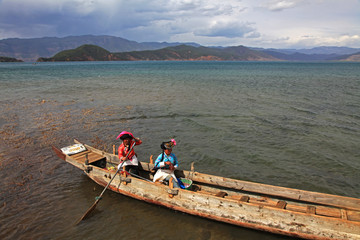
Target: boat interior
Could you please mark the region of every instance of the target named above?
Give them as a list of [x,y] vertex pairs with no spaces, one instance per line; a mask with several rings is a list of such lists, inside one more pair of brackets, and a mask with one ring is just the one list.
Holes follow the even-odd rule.
[[[180,170],[176,170],[175,174],[177,178],[185,178],[190,179],[193,183],[185,190],[209,195],[225,199],[229,199],[237,201],[239,204],[244,203],[256,204],[260,207],[266,206],[274,208],[283,209],[290,211],[317,215],[347,220],[351,221],[360,222],[360,205],[358,210],[346,207],[334,206],[315,202],[310,202],[293,199],[277,195],[273,195],[261,192],[251,191],[240,188],[233,188],[213,179],[205,177],[198,177],[201,173],[196,172],[195,173],[193,163],[190,171]],[[119,161],[115,154],[109,154],[86,146],[87,150],[70,156],[79,163],[87,165],[92,167],[96,167],[108,172],[109,176],[116,172]],[[131,174],[129,177],[139,178],[141,180],[152,182],[155,171],[153,170],[154,164],[153,165],[152,155],[149,162],[142,162],[139,166],[139,176]],[[153,183],[156,184],[164,184],[162,183]],[[212,176],[210,175],[203,174],[207,176]]]

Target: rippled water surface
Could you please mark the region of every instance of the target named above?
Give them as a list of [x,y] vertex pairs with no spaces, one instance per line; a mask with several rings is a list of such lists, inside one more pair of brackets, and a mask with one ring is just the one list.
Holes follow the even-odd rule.
[[74,223],[90,207],[102,189],[85,176],[81,171],[59,159],[51,150],[51,144],[60,147],[70,145],[74,138],[111,152],[113,144],[119,145],[116,137],[121,130],[131,131],[144,141],[136,150],[141,160],[148,161],[150,154],[160,154],[160,143],[173,137],[179,142],[174,150],[182,168],[189,169],[193,160],[197,171],[245,180],[360,198],[360,63],[195,62],[87,62],[82,63],[43,63],[34,65],[27,63],[0,63],[0,179],[0,239],[223,239],[285,239],[284,237],[246,229],[184,214],[145,203],[107,191],[92,217],[76,227]]

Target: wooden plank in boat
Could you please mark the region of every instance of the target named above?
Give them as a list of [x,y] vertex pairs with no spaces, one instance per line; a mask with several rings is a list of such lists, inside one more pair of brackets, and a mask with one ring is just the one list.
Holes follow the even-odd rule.
[[90,153],[92,151],[88,150],[85,150],[85,151],[75,154],[71,155],[71,157],[76,158],[78,158],[82,156]]
[[353,221],[355,221],[360,222],[360,213],[359,211],[355,211],[347,210],[347,216],[348,220]]
[[333,217],[337,218],[341,218],[341,209],[330,207],[321,206],[317,206],[316,209],[316,214],[319,215]]
[[287,210],[297,212],[305,213],[307,212],[307,208],[306,206],[302,206],[288,203],[286,207]]
[[309,191],[276,186],[233,179],[211,175],[196,172],[194,173],[187,173],[187,177],[191,178],[194,181],[215,185],[249,192],[264,194],[271,196],[278,197],[286,198],[295,200],[326,205],[330,206],[334,206],[351,210],[360,210],[360,199],[353,198]]
[[[295,204],[290,202],[291,203],[281,200],[277,201],[277,202],[269,199],[263,198],[251,198],[251,200],[250,201],[250,197],[245,195],[241,196],[237,195],[229,195],[225,197],[227,198],[237,200],[240,202],[248,202],[258,204],[264,206],[271,206],[295,212],[307,213],[307,207],[304,205]],[[341,209],[339,208],[327,206],[323,206],[319,205],[320,206],[316,206],[316,215],[327,216],[325,217],[341,218]],[[355,211],[347,210],[348,220],[353,221],[360,221],[360,213],[359,211]]]
[[89,162],[89,164],[100,160],[104,158],[104,156],[96,153],[95,152],[87,151],[87,152],[85,151],[80,154],[72,155],[71,157],[80,162],[84,164],[87,159]]
[[[293,203],[289,203],[285,201],[279,200],[278,202],[267,199],[265,202],[264,199],[260,199],[252,198],[250,201],[250,197],[245,195],[240,197],[237,195],[230,195],[226,197],[228,198],[236,200],[240,202],[248,202],[258,204],[264,206],[274,206],[278,208],[284,209],[295,212],[307,213],[308,210],[306,206],[302,205],[298,205]],[[341,218],[341,209],[333,207],[323,206],[316,206],[316,215],[318,215],[336,218]],[[356,211],[347,210],[348,220],[355,221],[360,221],[360,212]]]

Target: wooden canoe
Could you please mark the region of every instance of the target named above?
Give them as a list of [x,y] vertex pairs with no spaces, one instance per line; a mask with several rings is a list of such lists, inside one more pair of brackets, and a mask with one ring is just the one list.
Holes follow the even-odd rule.
[[[308,239],[360,239],[360,199],[275,186],[239,180],[205,174],[194,171],[193,166],[190,171],[176,170],[176,176],[193,180],[192,190],[174,188],[160,183],[149,181],[153,179],[153,163],[140,162],[140,174],[142,178],[121,174],[115,177],[108,188],[115,192],[144,201],[186,213],[240,226],[284,235]],[[119,163],[118,156],[99,150],[84,144],[86,151],[70,155],[64,153],[55,147],[52,148],[60,158],[81,169],[93,180],[98,184],[105,187],[116,171],[117,164]],[[79,143],[76,139],[75,143]]]

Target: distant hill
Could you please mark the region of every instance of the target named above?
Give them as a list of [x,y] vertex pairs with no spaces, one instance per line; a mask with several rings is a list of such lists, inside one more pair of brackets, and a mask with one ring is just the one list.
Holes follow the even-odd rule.
[[234,47],[228,47],[221,50],[228,53],[236,54],[237,55],[237,59],[236,60],[258,61],[269,61],[273,60],[275,61],[280,60],[279,58],[275,57],[263,52],[251,50],[252,49],[242,46],[238,46]]
[[358,53],[343,56],[335,58],[334,60],[341,61],[353,61],[360,62],[360,52],[356,52]]
[[289,61],[325,61],[332,60],[337,57],[339,57],[339,55],[335,54],[306,54],[297,52],[291,53],[283,53],[279,51],[273,50],[264,50],[260,51],[263,52],[276,58]]
[[309,49],[272,49],[254,48],[250,48],[252,49],[260,51],[268,54],[276,58],[289,61],[333,61],[338,58],[342,58],[358,52],[360,51],[360,49],[356,48],[340,47],[330,47],[325,46],[321,47],[317,47]]
[[184,45],[179,46],[164,48],[159,50],[131,52],[117,53],[113,54],[119,59],[122,60],[217,60],[221,61],[225,60],[234,61],[260,61],[279,60],[271,56],[255,51],[254,51],[242,46],[225,48],[221,49],[217,48],[200,47],[196,47]]
[[[101,36],[85,35],[83,36],[71,36],[62,38],[52,37],[25,39],[12,38],[8,39],[0,40],[0,56],[14,57],[26,61],[34,61],[40,57],[48,58],[61,51],[66,50],[73,49],[85,44],[96,45],[101,47],[111,52],[125,52],[130,51],[153,50],[160,49],[166,47],[179,45],[182,43],[168,43],[164,42],[160,43],[154,42],[150,42],[140,43],[122,38],[110,36]],[[198,44],[194,43],[185,43],[194,46],[199,46]]]
[[272,61],[279,60],[275,58],[260,52],[254,51],[242,46],[219,49],[203,47],[196,47],[184,45],[169,47],[157,50],[137,51],[112,53],[98,46],[92,45],[84,45],[72,50],[67,50],[60,52],[51,58],[40,58],[37,60],[41,62],[44,61],[136,61],[159,60],[185,60],[189,61],[194,60],[216,60],[221,61],[225,60],[234,61]]
[[24,62],[21,60],[19,60],[15,58],[7,57],[1,57],[0,55],[0,62]]
[[293,50],[293,52],[296,52],[306,54],[322,54],[326,55],[333,54],[340,55],[353,54],[360,51],[360,49],[358,48],[341,47],[329,46],[324,46],[320,47],[317,47],[309,49],[303,49]]
[[353,54],[359,52],[360,52],[360,48],[339,47],[331,46],[324,46],[320,47],[316,47],[308,49],[277,49],[271,48],[267,49],[261,48],[252,48],[250,49],[261,51],[269,51],[281,53],[289,55],[296,53],[304,54],[309,55],[340,55],[346,55]]
[[67,50],[62,51],[50,58],[40,58],[36,61],[40,62],[44,62],[71,61],[109,61],[113,60],[112,55],[110,52],[100,47],[93,45],[83,45],[75,49]]

